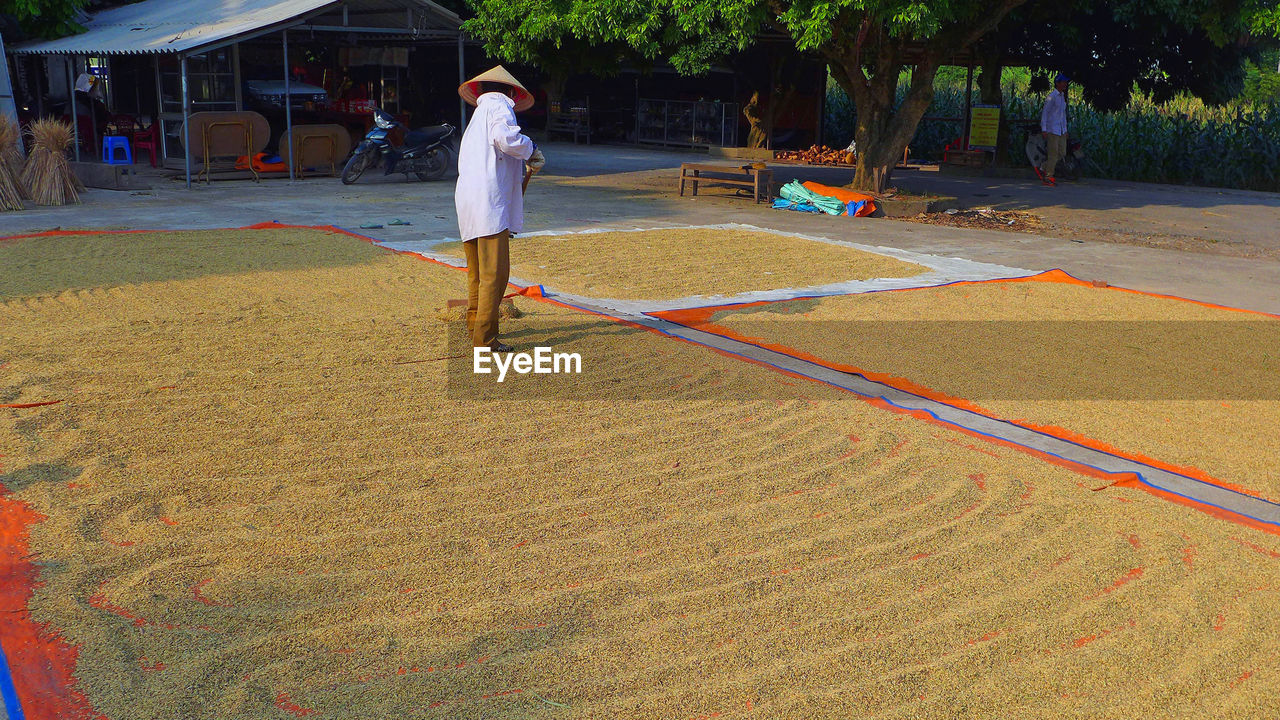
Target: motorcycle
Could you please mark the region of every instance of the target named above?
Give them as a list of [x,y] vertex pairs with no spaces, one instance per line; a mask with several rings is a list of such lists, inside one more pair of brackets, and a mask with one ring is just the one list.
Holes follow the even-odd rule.
[[[378,108],[373,108],[374,123],[363,141],[357,146],[343,168],[341,179],[344,184],[350,185],[357,181],[365,171],[382,164],[385,170],[384,175],[401,172],[407,176],[412,172],[422,181],[439,179],[446,173],[449,163],[449,142],[455,133],[455,128],[448,123],[414,130],[410,130],[387,113]],[[389,139],[390,132],[398,128],[406,131],[403,145],[393,145]]]
[[[1071,181],[1079,181],[1086,163],[1086,158],[1081,142],[1071,136],[1067,143],[1066,152],[1057,165],[1057,177]],[[1026,154],[1033,167],[1041,167],[1047,159],[1047,140],[1038,132],[1029,132],[1026,147]]]

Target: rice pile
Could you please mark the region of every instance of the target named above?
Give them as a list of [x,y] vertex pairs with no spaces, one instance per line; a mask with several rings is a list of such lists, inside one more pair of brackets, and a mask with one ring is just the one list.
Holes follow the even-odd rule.
[[[271,270],[223,272],[222,258],[244,243],[236,234],[129,235],[163,270],[175,251],[210,265],[211,274],[135,276],[130,283],[12,297],[1,305],[0,392],[10,402],[63,398],[62,405],[0,413],[4,484],[49,519],[32,528],[32,549],[43,569],[32,612],[80,645],[76,686],[108,718],[217,717],[636,718],[1062,717],[1265,716],[1273,709],[1278,688],[1280,541],[1138,493],[1089,490],[1087,478],[742,362],[593,316],[522,299],[526,316],[504,323],[504,337],[525,348],[543,344],[583,354],[583,375],[526,377],[507,395],[485,400],[462,396],[438,355],[453,330],[430,315],[464,288],[462,273],[317,232],[264,233],[255,241],[285,257],[325,255],[350,242],[350,262],[306,265],[281,261]],[[15,245],[47,246],[47,264],[66,268],[67,245],[41,238],[0,244],[0,273]]]
[[19,178],[28,195],[37,205],[54,206],[79,203],[79,191],[85,189],[72,171],[68,162],[67,153],[74,141],[73,129],[69,123],[49,118],[33,121],[29,129],[32,139],[32,149]]
[[[771,232],[731,229],[682,228],[678,229],[584,233],[556,236],[515,237],[511,241],[512,275],[561,291],[601,298],[632,299],[670,299],[689,296],[731,295],[753,290],[812,286],[835,282],[883,277],[910,277],[928,271],[924,266],[855,249]],[[460,257],[464,254],[457,242],[436,249]]]
[[1274,445],[1274,428],[1280,425],[1280,364],[1279,321],[1258,315],[1205,307],[1179,300],[1050,282],[999,282],[788,302],[719,312],[712,321],[737,333],[776,343],[827,360],[897,377],[977,404],[1000,417],[1062,428],[1124,450],[1180,466],[1190,466],[1274,500],[1280,500],[1280,470],[1271,454],[1257,449]]

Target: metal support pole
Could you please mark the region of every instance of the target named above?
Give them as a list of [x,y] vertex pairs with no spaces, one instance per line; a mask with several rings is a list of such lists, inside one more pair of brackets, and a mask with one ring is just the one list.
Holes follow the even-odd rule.
[[[457,39],[458,49],[458,72],[460,85],[466,82],[464,48],[464,38],[460,31]],[[466,124],[466,102],[460,98],[460,119],[459,130],[465,130]]]
[[69,112],[73,129],[74,147],[74,157],[78,163],[81,159],[78,115],[76,105],[74,74],[74,55],[67,55],[67,62],[68,95],[69,103]]
[[[18,124],[18,118],[14,91],[10,77],[8,57],[4,51],[3,38],[0,38],[0,116],[7,116],[12,120],[15,126]],[[18,142],[19,152],[21,152],[22,143]],[[18,61],[15,55],[15,66]]]
[[35,99],[36,105],[36,118],[42,118],[46,116],[46,110],[44,100],[46,93],[45,83],[48,78],[48,58],[44,56],[35,56],[34,63],[34,69],[32,73],[36,95]]
[[[182,94],[183,122],[182,127],[186,181],[186,187],[190,190],[192,185],[191,162],[191,155],[194,149],[191,147],[190,108],[188,74],[188,58],[183,54],[180,63],[181,87]],[[205,168],[206,174],[209,168]]]
[[964,102],[963,135],[964,149],[969,150],[969,140],[971,116],[971,101],[973,77],[973,65],[971,59],[968,65],[966,87]]
[[291,70],[289,62],[288,43],[288,29],[282,31],[282,40],[285,77],[284,84],[284,97],[286,120],[285,136],[289,142],[289,157],[284,159],[289,168],[289,175],[291,182],[295,180],[295,168],[294,157],[299,154],[293,146],[291,107],[292,103],[291,92]]
[[164,104],[164,97],[158,53],[153,58],[156,106],[155,114],[152,119],[152,124],[159,123],[161,160],[160,164],[164,166],[168,159],[168,142],[167,123],[163,116],[165,111]]
[[241,57],[239,48],[241,44],[237,43],[231,46],[231,58],[233,69],[233,79],[235,90],[235,94],[236,110],[239,112],[244,110],[242,82]]
[[821,78],[819,88],[818,97],[817,118],[815,132],[815,143],[821,145],[825,144],[825,125],[824,121],[825,115],[827,96],[827,85],[828,67],[825,63],[821,63]]
[[[90,82],[90,91],[86,93],[86,98],[90,113],[90,137],[96,150],[98,155],[101,156],[101,143],[97,138],[97,128],[96,107],[93,101],[92,92],[94,87],[98,81],[96,77],[91,77]],[[88,63],[86,61],[86,73],[89,73]]]

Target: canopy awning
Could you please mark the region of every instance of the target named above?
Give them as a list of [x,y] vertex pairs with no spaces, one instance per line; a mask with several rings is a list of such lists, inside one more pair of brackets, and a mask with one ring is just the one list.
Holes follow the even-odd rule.
[[322,31],[346,31],[358,33],[386,33],[425,38],[459,37],[461,21],[456,14],[429,0],[146,0],[92,14],[84,23],[87,32],[50,41],[32,41],[9,47],[9,54],[78,55],[188,53],[299,26]]

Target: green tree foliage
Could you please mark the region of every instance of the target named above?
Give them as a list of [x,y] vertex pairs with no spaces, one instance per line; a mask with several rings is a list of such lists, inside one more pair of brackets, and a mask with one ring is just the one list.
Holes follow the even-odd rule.
[[[578,73],[590,73],[607,76],[617,73],[624,62],[645,63],[648,59],[631,48],[627,43],[598,37],[579,37],[572,33],[552,29],[550,24],[556,13],[530,16],[520,4],[499,0],[471,0],[473,15],[464,22],[464,30],[486,41],[486,50],[490,55],[508,61],[534,65],[546,74],[548,81],[546,87],[549,102],[558,101],[563,94],[568,76]],[[470,13],[460,13],[465,17]]]
[[[1027,0],[950,0],[926,3],[911,0],[588,0],[474,0],[475,16],[466,29],[484,40],[489,51],[506,58],[530,59],[547,46],[559,48],[574,39],[594,45],[627,46],[645,58],[666,59],[683,73],[701,73],[714,59],[748,47],[763,30],[781,32],[790,37],[796,50],[815,52],[830,64],[833,75],[857,106],[856,137],[861,157],[853,184],[868,189],[881,190],[932,97],[934,73],[953,55],[993,29],[1004,15]],[[905,102],[895,101],[899,74],[910,58],[914,68]]]
[[1258,105],[1269,105],[1280,106],[1280,50],[1274,50],[1263,53],[1257,62],[1251,61],[1245,63],[1245,72],[1244,87],[1240,97],[1245,101]]
[[[748,46],[764,31],[786,33],[798,51],[815,52],[828,62],[832,76],[856,106],[855,136],[860,156],[854,186],[879,191],[933,99],[935,78],[939,68],[989,35],[986,44],[1020,48],[1044,68],[1078,69],[1087,96],[1103,104],[1128,92],[1134,83],[1156,95],[1190,88],[1214,100],[1238,89],[1250,36],[1280,36],[1280,6],[1273,0],[939,0],[925,3],[918,0],[472,0],[477,16],[467,23],[468,30],[484,40],[489,51],[507,58],[528,59],[575,41],[597,46],[627,46],[643,57],[668,60],[683,73],[701,73],[715,59]],[[910,66],[905,94],[898,96],[899,77]],[[992,32],[1008,18],[999,35]]]
[[8,15],[16,19],[18,26],[26,36],[41,38],[55,38],[76,33],[84,30],[76,20],[77,13],[85,7],[89,0],[0,0],[0,15]]
[[1126,106],[1134,86],[1160,104],[1186,91],[1215,106],[1227,102],[1241,91],[1245,60],[1259,53],[1255,36],[1275,35],[1276,29],[1266,7],[1244,7],[1236,0],[1182,0],[1174,3],[1157,0],[1122,0],[1114,1],[1077,0],[1064,2],[1031,4],[1010,14],[992,37],[1005,55],[1020,58],[1037,71],[1038,81],[1033,89],[1047,89],[1050,75],[1063,71],[1083,88],[1083,98],[1098,110],[1117,110]]

